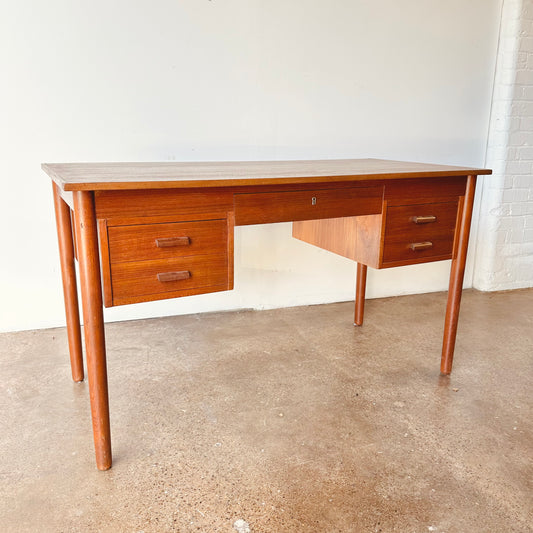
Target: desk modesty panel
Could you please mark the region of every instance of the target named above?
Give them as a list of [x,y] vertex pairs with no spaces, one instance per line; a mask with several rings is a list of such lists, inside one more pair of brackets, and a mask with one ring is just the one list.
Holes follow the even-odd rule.
[[476,179],[479,174],[491,174],[491,170],[370,159],[249,162],[115,163],[84,163],[42,164],[43,170],[52,178],[73,380],[83,381],[84,377],[75,259],[79,264],[87,362],[97,468],[104,470],[112,467],[103,307],[229,290],[233,289],[233,226],[293,221],[293,237],[357,261],[357,275],[354,324],[362,326],[367,267],[384,268],[452,259],[440,371],[446,375],[451,372]]

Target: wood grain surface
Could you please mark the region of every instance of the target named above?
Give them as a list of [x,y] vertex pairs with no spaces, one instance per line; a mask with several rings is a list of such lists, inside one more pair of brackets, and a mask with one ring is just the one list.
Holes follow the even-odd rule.
[[440,176],[458,176],[490,174],[491,170],[454,166],[373,159],[351,159],[333,160],[212,162],[69,163],[43,163],[42,168],[58,185],[64,191],[134,189],[213,187],[248,185],[258,185],[300,183],[314,183],[328,181],[348,181],[413,178],[426,178]]

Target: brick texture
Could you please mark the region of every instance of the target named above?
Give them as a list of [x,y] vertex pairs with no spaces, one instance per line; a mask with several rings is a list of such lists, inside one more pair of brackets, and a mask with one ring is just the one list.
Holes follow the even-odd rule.
[[479,190],[481,197],[479,212],[479,226],[476,246],[473,285],[482,290],[501,290],[533,286],[533,0],[504,0],[487,152],[487,166],[493,169],[493,175],[481,178]]

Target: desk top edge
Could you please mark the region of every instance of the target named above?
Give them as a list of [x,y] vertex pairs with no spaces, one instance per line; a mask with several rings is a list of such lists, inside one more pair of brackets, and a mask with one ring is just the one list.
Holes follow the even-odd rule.
[[491,174],[492,170],[476,168],[374,159],[333,159],[327,160],[262,161],[186,162],[91,163],[72,163],[42,164],[42,168],[63,191],[82,191],[167,188],[200,188],[287,184],[320,183],[328,182],[420,178]]

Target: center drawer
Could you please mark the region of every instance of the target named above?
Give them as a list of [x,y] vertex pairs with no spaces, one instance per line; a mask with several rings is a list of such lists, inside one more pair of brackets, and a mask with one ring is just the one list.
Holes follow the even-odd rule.
[[292,191],[249,193],[236,194],[234,202],[235,212],[235,225],[242,225],[309,220],[375,214],[381,213],[382,208],[383,186],[373,186],[371,187],[357,187],[326,189],[315,189]]

